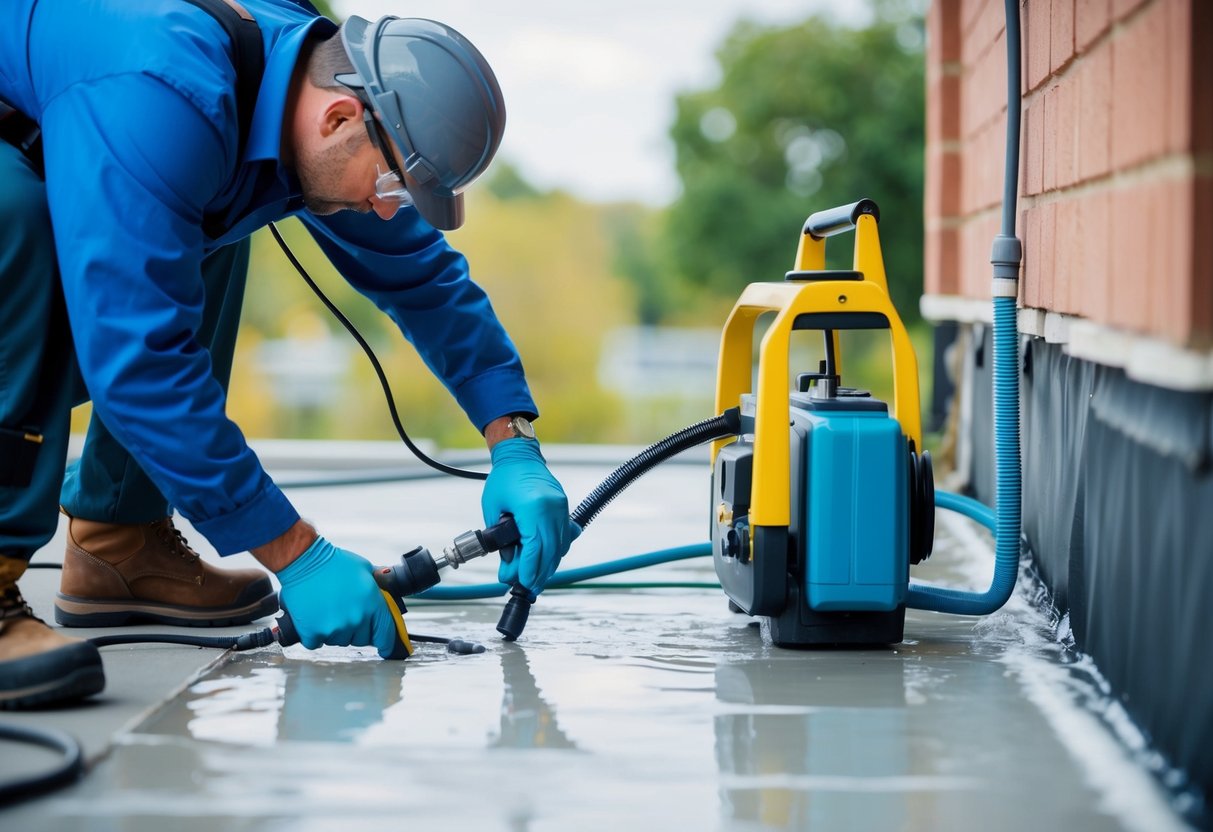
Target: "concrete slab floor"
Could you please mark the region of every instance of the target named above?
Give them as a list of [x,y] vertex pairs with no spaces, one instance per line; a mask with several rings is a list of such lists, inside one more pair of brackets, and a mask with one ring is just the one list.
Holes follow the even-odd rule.
[[[1127,720],[1098,691],[1098,673],[1062,645],[1022,584],[1008,608],[983,620],[911,611],[903,644],[876,650],[787,651],[771,646],[747,617],[730,613],[720,589],[556,590],[541,596],[522,641],[505,645],[494,631],[502,601],[413,604],[406,619],[411,631],[480,640],[487,653],[460,657],[426,643],[406,663],[382,662],[368,650],[275,648],[237,655],[159,645],[104,648],[108,688],[95,703],[82,708],[0,715],[0,720],[57,727],[80,736],[93,763],[87,777],[68,789],[0,812],[4,830],[243,830],[382,829],[384,822],[426,829],[578,830],[953,829],[1181,829],[1182,799],[1163,790]],[[438,551],[457,533],[480,525],[478,483],[449,479],[291,491],[292,500],[331,540],[386,564],[417,543]],[[577,566],[706,539],[707,465],[668,464],[645,476],[600,516],[576,544],[565,565]],[[986,587],[992,568],[987,535],[968,521],[940,511],[935,556],[914,576],[942,584]],[[711,562],[701,558],[610,580],[713,581]],[[563,464],[553,448],[554,467],[576,503],[612,466]],[[48,617],[58,573],[43,570],[21,584],[37,610]],[[4,744],[0,777],[51,759]],[[444,578],[444,584],[495,581],[495,564],[480,562]],[[39,558],[61,558],[59,538]]]

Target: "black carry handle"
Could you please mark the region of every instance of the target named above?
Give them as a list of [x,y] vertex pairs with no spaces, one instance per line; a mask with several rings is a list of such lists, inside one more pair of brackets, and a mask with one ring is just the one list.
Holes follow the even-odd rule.
[[863,198],[853,203],[816,212],[809,216],[804,225],[803,233],[819,240],[842,233],[853,230],[860,215],[871,215],[879,223],[879,208],[872,199]]

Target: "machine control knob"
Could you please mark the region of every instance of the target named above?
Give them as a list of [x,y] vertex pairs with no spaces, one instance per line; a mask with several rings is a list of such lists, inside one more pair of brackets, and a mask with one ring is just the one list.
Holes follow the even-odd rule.
[[743,563],[749,562],[750,544],[747,523],[737,523],[730,528],[724,536],[722,541],[724,548],[724,556],[730,558],[736,558]]

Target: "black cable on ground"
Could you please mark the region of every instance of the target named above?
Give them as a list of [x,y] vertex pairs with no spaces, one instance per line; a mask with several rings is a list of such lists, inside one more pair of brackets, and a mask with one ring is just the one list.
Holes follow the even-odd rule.
[[169,633],[138,632],[89,637],[85,640],[100,648],[108,646],[147,643],[160,643],[223,649],[239,649],[236,642],[241,636],[194,636]]
[[84,769],[83,751],[79,742],[73,737],[58,730],[8,724],[0,724],[0,740],[39,746],[61,753],[62,758],[58,765],[51,770],[0,782],[0,805],[14,803],[70,784],[80,777]]
[[[86,640],[97,647],[149,643],[160,643],[242,651],[267,646],[275,642],[273,631],[267,627],[263,629],[233,636],[202,636],[168,633],[135,632],[91,637]],[[486,651],[482,645],[461,639],[410,633],[410,640],[423,643],[445,644],[450,652],[462,654],[480,653]]]

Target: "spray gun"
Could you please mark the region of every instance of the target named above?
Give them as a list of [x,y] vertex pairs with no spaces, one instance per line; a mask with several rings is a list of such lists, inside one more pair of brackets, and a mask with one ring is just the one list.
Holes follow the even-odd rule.
[[[398,638],[389,659],[405,659],[414,651],[403,621],[404,598],[427,590],[441,582],[440,570],[447,568],[456,569],[465,562],[519,543],[520,535],[512,517],[504,514],[502,520],[486,529],[469,531],[459,535],[436,559],[425,546],[418,546],[402,555],[399,564],[376,567],[373,574],[395,621]],[[515,587],[514,593],[521,593],[521,602],[513,594],[497,629],[509,641],[515,640],[525,626],[527,615],[535,597],[522,587]],[[274,629],[248,635],[260,641],[245,647],[265,646],[273,640],[283,647],[298,643],[300,639],[288,611],[283,610]],[[481,652],[484,648],[456,639],[448,643],[448,649],[457,652]]]
[[[375,575],[382,585],[389,584],[393,594],[415,595],[440,583],[439,571],[447,567],[457,569],[466,562],[515,545],[520,541],[519,532],[512,516],[504,514],[499,522],[485,529],[468,531],[456,537],[451,545],[443,549],[443,555],[435,559],[425,547],[418,547],[402,556],[401,563],[393,566],[377,568]],[[515,585],[496,628],[506,641],[515,641],[525,627],[535,595],[520,585]]]
[[[401,565],[377,569],[377,576],[389,571],[396,573],[408,572],[408,578],[398,578],[402,586],[407,579],[409,585],[419,587],[406,594],[415,594],[436,585],[440,580],[438,571],[448,566],[454,570],[467,561],[516,545],[521,537],[512,516],[503,514],[499,522],[485,529],[466,532],[455,538],[451,546],[445,548],[442,557],[434,559],[424,547],[419,547],[403,557]],[[537,597],[519,583],[512,587],[509,599],[496,628],[506,641],[515,641],[525,627],[531,606]]]

